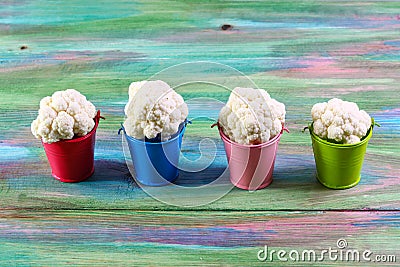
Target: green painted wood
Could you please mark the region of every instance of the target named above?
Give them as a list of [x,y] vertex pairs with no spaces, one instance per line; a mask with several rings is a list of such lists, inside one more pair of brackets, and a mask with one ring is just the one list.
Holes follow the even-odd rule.
[[[1,58],[0,84],[1,168],[0,193],[4,200],[0,207],[45,208],[49,207],[170,209],[174,207],[164,205],[149,198],[132,181],[125,165],[120,138],[116,134],[123,117],[123,107],[127,100],[127,89],[130,82],[147,78],[168,67],[189,61],[205,60],[235,67],[287,106],[287,125],[292,132],[282,137],[277,158],[273,184],[267,189],[253,193],[235,189],[219,201],[205,207],[211,209],[269,210],[290,209],[398,209],[400,205],[399,182],[399,75],[398,4],[383,2],[353,2],[345,6],[332,2],[317,3],[309,2],[296,3],[275,1],[242,3],[233,1],[187,3],[181,1],[105,4],[74,2],[64,8],[62,3],[48,4],[42,1],[32,1],[28,6],[11,3],[0,5],[6,15],[0,20]],[[96,174],[86,182],[78,185],[64,185],[52,180],[46,157],[39,141],[34,139],[29,130],[30,122],[35,118],[39,100],[57,90],[71,87],[80,90],[99,108],[107,119],[100,124],[96,149]],[[310,120],[310,110],[313,104],[333,97],[339,97],[356,102],[383,125],[376,130],[368,148],[360,184],[356,188],[344,191],[325,190],[315,179],[315,170],[310,137],[300,131]],[[211,119],[197,118],[185,134],[184,154],[196,158],[199,154],[198,143],[202,138],[209,137],[219,144],[215,163],[206,172],[182,175],[177,184],[184,186],[199,186],[212,182],[227,165],[217,130],[210,130]],[[226,102],[230,91],[211,85],[193,84],[177,88],[187,101],[202,97]],[[188,69],[183,73],[173,73],[169,80],[176,82],[199,78],[199,69]],[[215,105],[203,105],[202,109],[191,109],[190,116],[195,118],[205,114],[215,118],[219,107]],[[206,73],[221,82],[235,86],[235,77]],[[166,192],[182,199],[193,199],[193,194]],[[219,26],[228,22],[234,26],[231,31],[221,31]],[[43,15],[49,8],[55,10],[54,18]],[[69,10],[77,10],[72,15]]]
[[[320,266],[372,266],[379,263],[362,260],[355,262],[345,256],[336,260],[334,256],[349,250],[356,250],[362,253],[366,250],[371,250],[371,260],[380,255],[393,255],[397,257],[397,265],[400,257],[398,247],[400,241],[399,212],[274,212],[196,212],[134,211],[74,211],[2,211],[0,222],[0,265],[5,266],[15,265],[22,266],[31,262],[35,265],[46,266],[56,264],[60,266],[68,265],[105,266],[113,265],[122,266],[280,266],[289,264],[295,266],[306,266],[313,264]],[[318,255],[324,249],[338,250],[332,254],[332,261],[328,256],[322,261],[308,261],[308,255],[305,260],[281,262],[276,256],[271,263],[269,257],[266,262],[258,260],[257,254],[266,244],[270,250],[299,251],[301,256],[304,250],[315,250]],[[348,246],[339,250],[336,242],[340,239],[346,240]],[[382,265],[397,266],[394,261]]]
[[[399,2],[393,1],[245,1],[49,1],[0,1],[0,266],[39,266],[67,265],[106,266],[222,266],[287,265],[281,262],[258,262],[256,253],[265,245],[275,249],[322,249],[335,246],[338,238],[345,238],[352,249],[369,249],[377,254],[396,255],[398,263],[400,188],[399,178],[400,168],[399,144],[400,138],[400,75]],[[255,192],[233,189],[217,201],[198,207],[172,206],[158,201],[146,194],[132,179],[126,164],[118,132],[130,82],[146,79],[168,67],[190,61],[207,61],[230,66],[242,72],[287,106],[287,125],[292,133],[283,135],[279,147],[273,183],[268,188]],[[41,143],[30,134],[30,123],[35,117],[40,99],[66,87],[78,89],[101,110],[107,120],[101,122],[98,130],[95,156],[96,173],[87,181],[77,184],[63,184],[53,179]],[[360,184],[351,189],[340,191],[326,189],[316,181],[310,136],[300,130],[310,122],[310,109],[314,103],[327,100],[333,96],[356,102],[383,126],[376,129],[368,147]],[[213,181],[226,167],[226,159],[216,130],[208,128],[218,113],[218,106],[214,103],[201,101],[192,105],[190,116],[195,118],[185,134],[183,154],[192,160],[199,156],[198,142],[207,136],[217,143],[216,160],[205,172],[180,175],[177,184],[185,188],[198,188]],[[164,77],[176,85],[186,80],[209,79],[233,86],[242,81],[240,76],[217,72],[200,73],[199,68],[190,68]],[[154,190],[165,197],[193,205],[218,194],[230,185],[227,179],[218,186],[211,187],[209,191],[183,192],[170,187]],[[176,88],[187,101],[206,97],[225,102],[230,94],[227,90],[208,84],[191,84]],[[309,263],[316,266],[347,266],[342,262]],[[231,24],[234,28],[225,32],[220,29],[221,24]],[[295,266],[306,266],[305,262],[290,262]],[[354,265],[367,266],[377,264],[362,262]]]

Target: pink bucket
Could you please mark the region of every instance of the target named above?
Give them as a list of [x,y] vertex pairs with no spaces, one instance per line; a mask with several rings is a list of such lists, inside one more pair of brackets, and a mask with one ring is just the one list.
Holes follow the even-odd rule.
[[277,149],[283,130],[288,130],[284,128],[279,134],[267,142],[257,145],[244,145],[231,141],[223,132],[221,127],[218,127],[221,138],[223,140],[228,162],[230,173],[230,179],[233,185],[239,188],[252,191],[264,188],[271,184]]

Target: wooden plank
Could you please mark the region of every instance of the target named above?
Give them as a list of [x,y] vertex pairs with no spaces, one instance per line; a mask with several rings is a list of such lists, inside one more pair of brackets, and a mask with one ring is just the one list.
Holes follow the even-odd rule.
[[[196,206],[191,208],[218,210],[295,210],[354,209],[399,209],[399,201],[397,178],[391,178],[392,183],[382,184],[372,181],[371,184],[363,183],[352,189],[340,191],[326,189],[315,180],[313,170],[302,169],[303,173],[295,173],[299,170],[276,171],[273,184],[268,188],[254,192],[250,192],[234,188],[230,192],[231,186],[228,180],[220,186],[211,187],[210,191],[206,192],[199,187],[192,187],[192,191],[183,191],[179,188],[172,187],[154,188],[149,196],[132,181],[124,162],[117,162],[101,161],[96,163],[97,173],[87,181],[77,184],[62,184],[45,174],[36,176],[32,175],[9,179],[1,181],[1,199],[0,208],[31,208],[40,209],[44,208],[61,209],[86,208],[91,209],[185,209],[190,206]],[[196,208],[197,204],[204,203],[201,197],[210,199],[210,204]],[[171,206],[155,199],[160,199],[172,204],[177,203],[174,199],[178,199],[178,206]],[[215,202],[211,202],[221,196],[223,197]],[[293,160],[293,156],[287,157]],[[306,171],[308,176],[303,175]],[[194,175],[193,178],[200,177]]]
[[[226,64],[241,71],[287,106],[287,125],[293,131],[283,136],[279,149],[273,183],[268,189],[252,193],[235,189],[218,201],[200,208],[218,210],[313,210],[336,209],[400,209],[399,102],[399,37],[398,2],[350,2],[345,4],[332,2],[252,1],[245,3],[234,1],[197,1],[193,3],[182,1],[120,2],[106,2],[100,5],[95,1],[86,1],[84,5],[76,2],[69,7],[36,1],[27,6],[11,2],[0,6],[6,12],[0,26],[0,65],[0,141],[0,207],[8,208],[171,209],[177,208],[156,201],[149,197],[130,180],[119,138],[116,133],[123,118],[123,107],[127,99],[127,87],[131,81],[144,79],[172,65],[188,61],[205,60]],[[61,184],[51,179],[49,167],[40,143],[32,137],[29,128],[30,122],[35,118],[39,100],[57,89],[72,88],[82,91],[103,113],[107,120],[100,123],[96,151],[96,174],[86,182],[72,185]],[[333,191],[325,189],[316,182],[310,136],[299,131],[310,121],[310,108],[315,103],[332,97],[339,97],[356,102],[383,125],[376,130],[368,148],[360,183],[356,188],[344,191]],[[217,132],[209,128],[212,119],[197,118],[185,134],[184,154],[193,157],[199,156],[198,143],[203,137],[210,137],[217,143],[216,160],[206,172],[182,175],[176,184],[186,187],[197,187],[209,183],[227,167],[225,157]],[[221,188],[230,187],[226,178],[220,186],[211,188],[206,196],[200,190],[196,193],[178,192],[168,188],[160,189],[161,193],[193,206],[202,202],[204,197],[216,198],[224,195]],[[193,84],[177,89],[188,100],[204,97],[225,102],[230,92],[214,86]],[[218,114],[218,107],[214,105],[198,105],[189,115],[194,118],[207,114]],[[175,72],[169,80],[196,79],[200,75],[197,69],[189,69],[184,74]],[[236,77],[208,73],[208,77],[215,76],[222,82],[230,82],[234,86]],[[233,31],[221,31],[219,27],[224,23],[233,24]],[[54,10],[55,16],[46,16],[48,9]],[[73,15],[67,10],[78,10]]]
[[[369,249],[372,253],[369,258],[374,260],[377,255],[395,256],[397,261],[378,264],[397,266],[400,259],[398,247],[400,240],[400,212],[207,212],[123,211],[33,211],[1,211],[0,218],[0,264],[4,266],[14,265],[47,266],[55,263],[59,266],[67,265],[126,266],[269,266],[291,265],[296,266],[314,265],[319,266],[367,266],[379,263],[361,259],[360,262],[352,262],[353,258],[344,256],[335,260],[334,251],[330,260],[328,255],[321,261],[308,261],[306,254],[304,260],[294,261],[280,262],[276,254],[274,260],[258,261],[257,254],[266,244],[270,250],[299,251],[300,255],[306,250],[315,250],[318,256],[323,249],[335,249],[344,255],[349,250],[357,250],[359,254]],[[348,246],[339,250],[336,242],[340,239],[346,240]]]
[[[379,263],[363,261],[359,263],[327,260],[309,263],[302,261],[280,262],[275,255],[274,262],[259,262],[256,254],[267,245],[269,249],[289,251],[336,249],[338,239],[345,238],[349,249],[372,250],[372,255],[395,256],[397,261],[385,263],[396,267],[400,257],[398,249],[400,233],[399,155],[400,121],[399,69],[400,65],[399,17],[400,3],[395,1],[245,1],[99,1],[82,1],[5,1],[0,6],[0,266],[41,266],[66,265],[109,266],[249,266],[264,265],[367,266]],[[127,98],[127,88],[130,82],[145,79],[173,65],[197,60],[214,62],[236,68],[287,106],[287,125],[292,133],[284,135],[280,143],[272,186],[254,193],[232,188],[226,176],[216,185],[201,189],[221,174],[226,167],[226,159],[216,130],[208,128],[218,114],[219,107],[215,102],[227,100],[229,92],[217,86],[195,83],[178,87],[177,91],[191,104],[191,118],[194,122],[187,130],[182,152],[193,160],[199,155],[199,142],[207,136],[217,144],[216,157],[210,168],[198,173],[182,173],[177,182],[180,187],[164,187],[145,192],[131,179],[117,131],[123,119],[123,108]],[[39,100],[55,91],[74,87],[86,95],[102,112],[107,119],[99,125],[96,148],[96,174],[86,181],[78,184],[62,184],[53,179],[40,142],[32,137],[29,127],[36,114]],[[309,135],[299,132],[310,120],[310,110],[313,104],[333,97],[357,102],[383,126],[376,129],[367,151],[360,184],[352,189],[340,191],[328,190],[317,183]],[[231,88],[248,83],[241,75],[215,70],[210,72],[191,67],[184,70],[167,72],[163,77],[174,85],[190,80],[211,80]],[[220,29],[221,24],[232,24],[233,30],[224,31]],[[211,157],[213,151],[206,146],[205,154]]]

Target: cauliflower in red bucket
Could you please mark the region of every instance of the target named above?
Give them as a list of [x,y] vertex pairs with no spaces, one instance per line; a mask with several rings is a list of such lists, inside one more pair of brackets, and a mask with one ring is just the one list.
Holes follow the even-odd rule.
[[328,140],[343,144],[352,144],[360,142],[363,137],[365,137],[371,126],[372,121],[370,116],[363,110],[360,110],[356,103],[340,100],[342,99],[334,98],[327,102],[319,103],[314,105],[311,111],[313,122],[313,132],[322,139]]
[[94,128],[95,124],[96,109],[94,105],[83,95],[75,89],[68,89],[64,91],[56,91],[51,97],[47,96],[40,101],[40,107],[37,118],[32,122],[31,127],[32,134],[37,138],[42,140],[45,143],[51,143],[63,140],[71,139],[77,136],[84,136],[90,132]]
[[267,142],[281,132],[285,121],[285,105],[270,97],[270,95],[263,89],[244,88],[236,87],[231,93],[228,101],[225,106],[221,109],[219,116],[219,123],[225,135],[229,136],[229,139],[240,144],[251,145],[255,145]]

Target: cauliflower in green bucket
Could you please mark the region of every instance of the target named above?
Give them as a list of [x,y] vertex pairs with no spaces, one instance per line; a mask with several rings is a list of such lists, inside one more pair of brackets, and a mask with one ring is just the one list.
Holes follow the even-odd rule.
[[370,116],[364,110],[360,110],[356,103],[340,100],[342,99],[334,98],[326,102],[318,103],[313,106],[311,113],[313,121],[312,131],[319,137],[330,142],[340,144],[354,144],[360,142],[366,135],[371,126],[372,121]]
[[31,123],[31,133],[37,138],[48,144],[63,140],[73,139],[76,136],[80,137],[86,135],[94,128],[95,124],[96,109],[94,105],[83,95],[75,89],[68,89],[64,91],[57,91],[51,96],[47,96],[40,101],[40,107],[37,118]]

